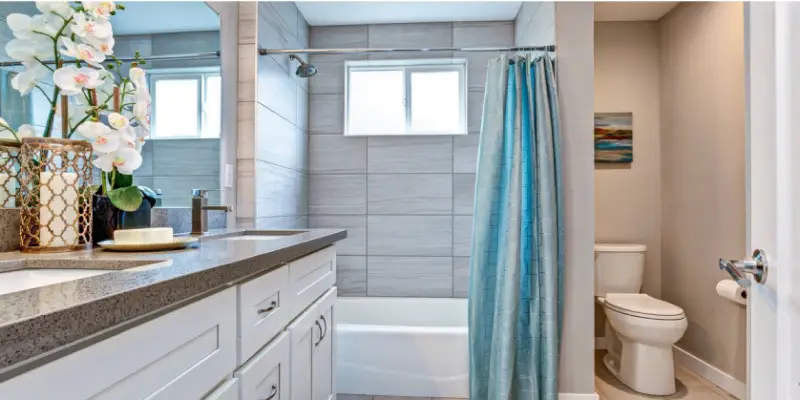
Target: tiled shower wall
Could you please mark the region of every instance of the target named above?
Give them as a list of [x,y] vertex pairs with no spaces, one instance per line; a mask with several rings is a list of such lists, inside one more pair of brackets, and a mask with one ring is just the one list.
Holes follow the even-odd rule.
[[288,55],[257,56],[257,48],[280,49],[308,47],[308,25],[293,2],[267,2],[251,3],[241,2],[239,6],[239,124],[237,145],[238,175],[237,222],[240,227],[254,227],[263,229],[304,228],[307,224],[307,193],[308,181],[306,156],[308,144],[308,80],[294,75],[298,62],[288,60]]
[[[498,53],[477,53],[442,52],[438,53],[355,54],[351,55],[317,55],[310,58],[320,72],[309,80],[310,109],[309,128],[309,228],[348,228],[348,238],[338,245],[338,283],[340,296],[465,297],[470,253],[472,208],[477,154],[487,62]],[[468,58],[468,136],[343,137],[344,61],[381,58]],[[428,48],[511,46],[514,40],[513,21],[503,22],[436,23],[311,27],[311,48],[405,47]]]

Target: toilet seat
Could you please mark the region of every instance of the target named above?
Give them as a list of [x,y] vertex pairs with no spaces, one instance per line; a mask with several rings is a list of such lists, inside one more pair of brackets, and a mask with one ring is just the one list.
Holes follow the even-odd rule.
[[681,308],[671,304],[644,294],[618,293],[608,293],[604,300],[604,305],[611,310],[627,315],[639,318],[653,320],[680,320],[686,318],[684,312]]

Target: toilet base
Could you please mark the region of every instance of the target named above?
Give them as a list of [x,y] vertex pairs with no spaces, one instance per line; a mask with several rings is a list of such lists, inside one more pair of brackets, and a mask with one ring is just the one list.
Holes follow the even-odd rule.
[[671,346],[665,348],[627,342],[623,339],[621,359],[610,353],[603,357],[603,362],[607,369],[626,386],[637,392],[649,395],[664,396],[671,395],[676,392],[673,355]]

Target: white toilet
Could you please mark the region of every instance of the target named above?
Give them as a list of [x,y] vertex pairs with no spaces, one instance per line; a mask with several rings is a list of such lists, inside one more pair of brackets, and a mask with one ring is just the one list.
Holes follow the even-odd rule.
[[650,395],[670,395],[676,392],[672,345],[682,337],[688,325],[686,316],[681,308],[671,304],[640,293],[644,271],[646,246],[638,244],[595,244],[595,296],[604,309],[607,319],[605,330],[607,353],[603,361],[607,368],[625,385],[638,392]]

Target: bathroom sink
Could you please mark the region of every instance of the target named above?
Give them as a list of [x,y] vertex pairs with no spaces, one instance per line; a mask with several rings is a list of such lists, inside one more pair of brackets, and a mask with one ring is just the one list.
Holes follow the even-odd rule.
[[24,260],[18,260],[0,261],[0,295],[76,280],[120,270],[124,270],[154,264],[160,261],[146,260],[70,260],[48,259],[28,259]]

